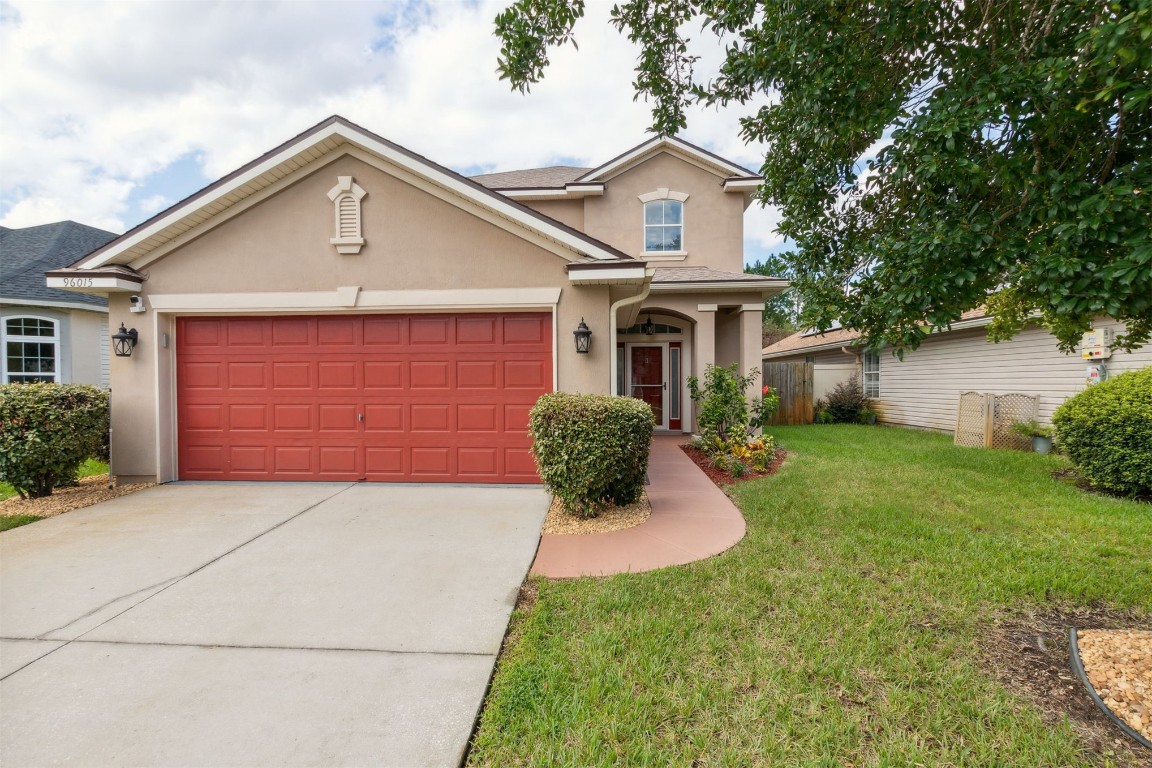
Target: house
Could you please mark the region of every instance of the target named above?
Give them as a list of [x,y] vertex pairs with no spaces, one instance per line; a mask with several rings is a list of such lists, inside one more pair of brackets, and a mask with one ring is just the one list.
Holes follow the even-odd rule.
[[104,297],[80,294],[46,286],[44,276],[45,271],[67,266],[82,256],[116,238],[114,233],[70,221],[64,221],[46,225],[16,229],[0,227],[0,383],[42,381],[96,385],[105,389],[109,382],[109,353],[107,301]]
[[[1152,365],[1152,347],[1146,345],[1132,352],[1113,351],[1107,360],[1084,360],[1079,353],[1066,354],[1059,351],[1055,337],[1038,325],[1029,325],[1008,341],[993,343],[987,340],[986,327],[992,320],[980,309],[967,312],[949,329],[938,330],[926,336],[917,350],[906,351],[902,361],[886,349],[878,353],[858,347],[859,332],[836,328],[823,333],[804,330],[763,349],[763,362],[808,362],[813,364],[813,397],[820,400],[838,383],[859,372],[866,396],[871,397],[880,422],[952,432],[955,428],[959,395],[969,391],[992,394],[1022,393],[1036,396],[1038,421],[1048,424],[1055,409],[1068,398],[1087,387],[1087,364],[1103,362],[1107,376]],[[1125,326],[1113,320],[1100,320],[1093,328],[1121,333]]]
[[127,324],[111,366],[114,390],[112,455],[123,480],[336,480],[538,483],[526,428],[529,409],[541,394],[555,390],[633,395],[651,403],[659,429],[684,433],[694,426],[686,379],[711,364],[759,367],[762,302],[786,287],[787,281],[743,274],[743,215],[761,178],[749,171],[677,138],[655,137],[594,169],[561,167],[482,175],[471,180],[339,117],[329,118],[63,269],[47,272],[48,285],[109,296],[112,325]]

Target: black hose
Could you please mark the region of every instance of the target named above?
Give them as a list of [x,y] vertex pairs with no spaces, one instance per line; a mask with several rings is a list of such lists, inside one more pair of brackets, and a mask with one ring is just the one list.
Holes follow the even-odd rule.
[[1079,652],[1076,627],[1071,627],[1070,632],[1070,659],[1072,668],[1084,685],[1092,699],[1104,714],[1110,719],[1125,733],[1147,749],[1152,750],[1152,744],[1145,738],[1112,712],[1099,696],[1087,677]]

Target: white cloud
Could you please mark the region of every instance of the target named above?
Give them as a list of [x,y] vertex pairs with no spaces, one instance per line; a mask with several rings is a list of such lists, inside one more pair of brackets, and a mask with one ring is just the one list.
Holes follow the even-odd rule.
[[[509,1],[410,3],[323,2],[105,2],[61,3],[19,0],[0,6],[0,224],[26,226],[67,218],[120,231],[133,225],[167,199],[175,199],[245,163],[335,112],[450,168],[502,170],[566,161],[596,165],[646,138],[650,105],[634,101],[631,83],[636,49],[607,23],[609,3],[593,1],[577,29],[578,51],[569,46],[555,52],[545,79],[526,96],[513,92],[495,73],[498,48],[491,20]],[[699,111],[692,114],[685,138],[755,170],[763,160],[758,147],[746,147],[738,137],[737,117],[751,107]],[[753,207],[746,217],[749,239],[766,247],[776,243],[770,214]],[[163,170],[191,156],[201,165],[203,179],[166,180],[170,188],[159,188]],[[719,57],[707,34],[695,42],[707,56],[702,66],[714,67]]]

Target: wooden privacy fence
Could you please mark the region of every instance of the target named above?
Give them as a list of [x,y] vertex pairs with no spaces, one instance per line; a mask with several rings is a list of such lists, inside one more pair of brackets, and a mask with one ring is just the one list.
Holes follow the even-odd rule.
[[813,401],[813,364],[804,362],[790,362],[786,363],[763,363],[763,385],[772,387],[780,394],[780,407],[769,423],[775,425],[811,424],[814,418]]

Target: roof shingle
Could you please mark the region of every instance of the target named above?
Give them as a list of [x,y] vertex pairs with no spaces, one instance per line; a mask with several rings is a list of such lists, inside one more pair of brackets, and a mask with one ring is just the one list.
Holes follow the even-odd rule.
[[489,189],[520,189],[561,188],[566,184],[574,181],[592,169],[583,167],[565,166],[551,166],[541,168],[525,169],[470,176],[472,180]]
[[118,236],[114,233],[70,221],[55,223],[19,229],[0,227],[0,300],[15,299],[26,301],[51,301],[104,307],[108,304],[106,298],[46,287],[45,272],[67,266]]

